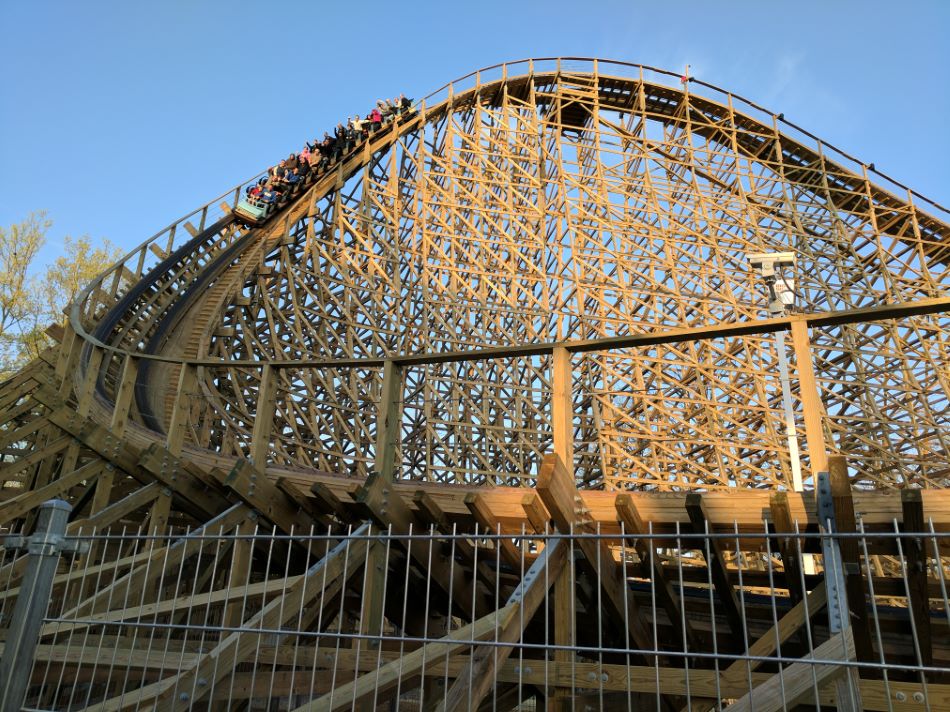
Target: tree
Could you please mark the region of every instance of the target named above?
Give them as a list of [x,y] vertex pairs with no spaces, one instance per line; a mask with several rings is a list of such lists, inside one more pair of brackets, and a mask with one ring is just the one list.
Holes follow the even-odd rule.
[[88,235],[78,238],[64,237],[63,254],[45,268],[42,278],[38,276],[43,266],[36,264],[38,254],[46,241],[46,234],[52,224],[44,210],[30,214],[23,222],[0,229],[0,381],[28,360],[34,358],[51,343],[45,332],[48,325],[65,321],[64,309],[91,280],[121,255],[121,251],[107,240],[94,249]]

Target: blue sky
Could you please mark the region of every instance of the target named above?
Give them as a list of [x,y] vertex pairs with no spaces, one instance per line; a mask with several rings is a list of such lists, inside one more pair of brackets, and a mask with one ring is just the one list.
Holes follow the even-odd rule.
[[665,0],[508,2],[297,2],[102,1],[0,0],[0,51],[5,69],[0,93],[0,226],[21,220],[32,210],[46,209],[55,223],[44,258],[53,259],[64,235],[91,235],[131,248],[167,224],[265,167],[345,116],[366,111],[377,98],[404,93],[419,97],[479,67],[530,56],[599,56],[678,70],[690,62],[693,75],[755,101],[944,205],[950,204],[950,139],[945,123],[950,110],[950,1],[902,2],[831,0],[702,2]]

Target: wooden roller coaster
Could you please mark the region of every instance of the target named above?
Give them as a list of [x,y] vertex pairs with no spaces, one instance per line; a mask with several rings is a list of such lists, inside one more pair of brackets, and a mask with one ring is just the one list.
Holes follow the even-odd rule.
[[[159,232],[97,278],[72,306],[60,344],[0,385],[0,524],[11,534],[0,562],[0,633],[13,630],[37,549],[17,549],[45,518],[39,506],[53,498],[70,503],[66,538],[24,677],[25,710],[642,709],[950,709],[950,328],[950,232],[946,210],[740,96],[662,70],[601,59],[523,60],[487,68],[442,87],[310,182],[260,227],[233,218],[246,182]],[[7,632],[0,683],[12,679],[17,654]]]

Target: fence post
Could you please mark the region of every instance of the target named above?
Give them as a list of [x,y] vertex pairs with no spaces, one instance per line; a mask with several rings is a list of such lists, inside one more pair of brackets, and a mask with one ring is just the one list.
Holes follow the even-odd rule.
[[[847,596],[845,586],[846,576],[841,553],[831,481],[830,472],[818,472],[816,495],[825,583],[827,595],[827,608],[829,629],[832,634],[844,634],[843,641],[853,640],[853,633]],[[841,712],[856,712],[863,708],[861,701],[859,673],[855,667],[845,667],[842,675],[835,677],[836,705]],[[846,653],[842,656],[851,661],[856,656]]]
[[49,603],[53,580],[61,551],[74,548],[63,541],[72,506],[61,500],[50,500],[40,505],[37,526],[31,537],[11,536],[5,542],[5,548],[24,548],[27,552],[27,565],[14,608],[0,663],[0,712],[18,712],[24,703],[32,671],[34,655],[44,617]]

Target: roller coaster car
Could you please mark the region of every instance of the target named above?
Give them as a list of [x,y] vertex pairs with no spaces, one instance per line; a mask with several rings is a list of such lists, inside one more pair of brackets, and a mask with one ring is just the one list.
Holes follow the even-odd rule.
[[261,203],[253,204],[246,199],[239,202],[233,213],[240,219],[248,225],[253,226],[258,226],[264,223],[273,213],[277,206],[277,201],[269,203]]

